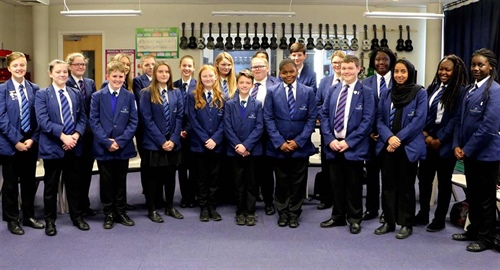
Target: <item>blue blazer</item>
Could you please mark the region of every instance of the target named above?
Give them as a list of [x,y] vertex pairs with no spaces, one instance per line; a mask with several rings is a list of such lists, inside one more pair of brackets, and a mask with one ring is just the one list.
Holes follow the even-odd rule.
[[[464,95],[460,112],[460,118],[457,122],[453,145],[453,148],[457,147],[461,147],[464,152],[466,157],[482,161],[500,161],[500,93],[500,86],[497,82],[493,82],[489,90],[489,99],[485,101],[483,95],[487,82],[481,86],[467,99],[466,97],[468,90]],[[470,90],[472,86],[466,89]]]
[[297,77],[297,82],[298,82],[306,86],[308,86],[312,88],[314,93],[318,92],[317,91],[316,72],[315,74],[314,70],[305,63],[304,62],[303,67],[303,68],[298,79]]
[[260,142],[261,137],[264,130],[264,126],[262,102],[259,101],[250,97],[248,99],[248,103],[246,107],[244,117],[241,116],[241,111],[240,100],[239,95],[228,101],[225,106],[224,121],[224,133],[229,144],[226,151],[228,156],[240,156],[235,152],[234,147],[239,144],[243,144],[252,156],[259,156],[263,154],[262,144]]
[[[166,118],[164,113],[163,104],[155,104],[151,102],[151,89],[146,89],[141,95],[140,106],[141,110],[139,112],[142,119],[144,131],[143,148],[148,150],[157,151],[162,150],[162,145],[167,141],[165,136],[166,126]],[[179,89],[173,89],[167,91],[169,103],[170,121],[170,131],[169,138],[175,145],[173,150],[175,151],[180,149],[180,134],[182,127],[182,122],[184,114],[184,103],[182,94]]]
[[[83,80],[84,81],[86,98],[84,101],[85,105],[85,111],[88,117],[90,113],[90,111],[91,95],[95,92],[96,92],[96,86],[94,80],[87,78],[84,77]],[[79,86],[78,82],[75,82],[74,77],[70,75],[66,84],[68,86],[76,89],[79,90]]]
[[[138,123],[138,114],[134,94],[123,88],[120,89],[116,105],[116,112],[113,114],[111,110],[111,94],[108,86],[92,94],[90,116],[89,123],[94,134],[93,151],[96,160],[128,159],[136,156],[136,152],[133,139]],[[108,150],[112,143],[108,138],[113,138],[121,148],[113,153]]]
[[[372,89],[362,84],[358,81],[355,85],[350,104],[345,141],[350,147],[344,153],[347,160],[359,161],[368,160],[370,155],[369,150],[370,139],[369,135],[371,131],[374,122],[375,108],[374,98]],[[336,139],[334,131],[334,121],[337,105],[337,101],[342,90],[342,84],[340,83],[332,87],[326,96],[321,115],[321,129],[324,140],[323,149],[327,159],[332,159],[338,154],[329,147],[329,143]]]
[[[189,135],[191,129],[189,125],[189,121],[187,119],[187,112],[186,108],[187,102],[187,96],[189,95],[186,95],[186,99],[184,101],[184,118],[182,126],[182,130],[186,131]],[[187,93],[191,93],[196,87],[197,82],[195,79],[191,79],[190,82],[190,84],[188,86]],[[182,79],[179,79],[173,83],[174,88],[178,88],[180,89],[182,85]]]
[[137,104],[140,104],[140,100],[141,90],[148,87],[150,85],[150,81],[145,73],[141,75],[133,78],[133,90]]
[[393,134],[389,127],[389,119],[391,107],[391,90],[386,91],[381,94],[376,116],[377,126],[380,136],[377,142],[376,149],[376,153],[379,154],[387,144],[389,137],[396,135],[401,141],[401,147],[404,147],[406,153],[409,160],[412,162],[425,159],[426,153],[425,141],[423,131],[427,115],[427,94],[423,86],[418,92],[415,98],[403,108],[401,129],[397,134]]
[[[224,136],[224,125],[223,120],[225,105],[220,109],[214,107],[210,109],[208,105],[201,109],[195,109],[195,105],[194,92],[191,92],[187,97],[187,112],[189,124],[192,128],[192,132],[190,134],[190,148],[192,152],[200,153],[204,153],[212,151],[216,153],[222,153],[223,149],[222,143]],[[209,139],[215,140],[216,146],[213,150],[210,150],[205,147],[205,142]],[[206,98],[203,93],[203,98]],[[224,99],[223,102],[225,104]]]
[[[268,88],[264,105],[264,119],[269,137],[266,152],[268,156],[279,158],[307,158],[315,153],[315,148],[311,140],[311,135],[314,131],[317,114],[317,110],[315,96],[313,89],[297,82],[296,97],[296,110],[293,119],[290,116],[286,94],[286,90],[282,82],[278,85]],[[300,148],[290,153],[285,153],[278,148],[288,140],[294,140]]]
[[[2,155],[13,156],[17,151],[14,146],[24,138],[21,132],[21,122],[19,102],[19,98],[16,94],[16,91],[12,79],[11,79],[0,85],[0,154]],[[35,93],[39,90],[39,86],[25,79],[25,83],[30,112],[30,131],[25,135],[30,135],[33,141],[38,142],[39,140],[39,132],[40,132],[36,118],[35,107]]]
[[[39,147],[39,157],[43,159],[59,159],[64,157],[65,152],[62,147],[62,143],[60,139],[64,126],[62,122],[62,117],[60,111],[60,107],[56,95],[58,95],[52,84],[47,88],[42,89],[36,92],[35,97],[35,107],[38,124],[41,130],[40,132]],[[77,132],[81,135],[77,144],[74,149],[75,154],[79,156],[83,153],[83,144],[79,143],[84,135],[85,130],[88,119],[85,113],[84,104],[82,97],[79,90],[67,86],[66,88],[71,100],[72,113],[75,125],[75,132]]]
[[316,118],[320,119],[321,117],[321,112],[324,101],[329,90],[332,86],[333,80],[335,76],[336,75],[330,75],[321,79],[319,86],[316,92],[316,98],[318,110],[318,117]]

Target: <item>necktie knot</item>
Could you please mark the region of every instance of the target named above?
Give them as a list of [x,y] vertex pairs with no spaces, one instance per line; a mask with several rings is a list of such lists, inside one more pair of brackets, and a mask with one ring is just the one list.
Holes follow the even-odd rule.
[[473,88],[469,91],[466,98],[468,98],[478,89],[478,85],[476,83]]
[[182,86],[184,90],[187,88],[187,83],[183,83]]
[[23,90],[24,86],[21,84],[20,83],[19,88],[20,91]]
[[240,103],[241,107],[245,108],[243,107],[245,107],[246,101],[244,100],[243,99]]
[[165,95],[167,92],[167,90],[165,89],[162,90],[162,95]]
[[118,92],[117,91],[113,91],[112,95],[113,93],[113,96],[117,97],[118,96]]

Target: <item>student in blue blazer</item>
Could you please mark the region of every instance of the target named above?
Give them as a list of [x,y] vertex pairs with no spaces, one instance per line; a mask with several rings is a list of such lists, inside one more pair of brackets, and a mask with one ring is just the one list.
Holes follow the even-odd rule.
[[297,78],[297,82],[298,82],[304,85],[312,88],[315,94],[317,91],[317,87],[316,74],[313,68],[307,65],[305,61],[307,57],[306,50],[306,46],[302,43],[297,42],[291,45],[290,50],[290,58],[294,61],[297,66],[298,72]]
[[221,155],[224,149],[223,145],[223,120],[225,105],[225,101],[221,89],[220,91],[216,68],[209,65],[204,65],[200,70],[196,89],[188,95],[186,107],[189,124],[191,128],[190,141],[190,147],[193,161],[192,165],[197,171],[196,176],[196,180],[198,187],[198,202],[201,210],[199,220],[206,223],[210,218],[215,221],[219,221],[223,219],[216,209],[217,205],[216,194],[220,185]]
[[[93,171],[94,159],[92,152],[93,136],[90,126],[87,121],[85,136],[83,136],[82,141],[84,146],[80,164],[81,165],[80,172],[81,177],[80,186],[80,197],[79,201],[83,216],[96,216],[96,211],[90,208],[89,193]],[[88,119],[90,112],[91,95],[96,92],[96,88],[94,80],[84,77],[88,61],[82,53],[72,53],[67,56],[66,61],[69,65],[70,75],[66,84],[68,86],[79,90],[85,103],[85,112]]]
[[469,205],[469,217],[470,223],[467,228],[467,232],[453,235],[453,239],[459,241],[476,241],[467,245],[467,251],[478,252],[493,248],[495,236],[496,181],[498,176],[500,156],[500,135],[499,131],[500,123],[500,86],[498,82],[498,67],[497,56],[490,50],[484,48],[473,52],[470,69],[474,79],[474,83],[466,92],[463,99],[460,114],[453,141],[454,153],[458,160],[463,160],[467,186],[467,201]]
[[[256,169],[257,192],[260,187],[260,192],[258,196],[262,195],[262,199],[265,205],[265,211],[266,215],[272,215],[275,213],[274,200],[274,189],[275,183],[271,160],[267,156],[263,155],[255,158],[257,171]],[[280,83],[278,79],[269,75],[269,64],[267,58],[258,55],[262,55],[264,52],[257,52],[256,55],[251,61],[251,68],[254,78],[254,85],[250,93],[253,98],[259,101],[264,105],[266,94],[268,89]],[[264,148],[265,153],[265,148],[269,139],[267,132],[262,133],[261,142]]]
[[108,86],[100,90],[92,95],[90,117],[90,125],[94,134],[93,152],[98,164],[100,179],[100,197],[105,217],[103,227],[106,229],[111,229],[116,221],[126,226],[133,226],[134,222],[130,219],[126,213],[126,181],[129,163],[129,159],[136,156],[136,152],[133,141],[133,138],[137,127],[138,117],[134,94],[122,87],[125,77],[125,69],[122,63],[115,61],[111,61],[107,66],[107,71],[106,76],[109,82]]
[[438,198],[437,205],[432,223],[427,226],[427,231],[432,232],[436,232],[445,228],[445,221],[448,210],[452,192],[451,178],[456,164],[456,159],[454,155],[452,146],[454,129],[460,112],[463,91],[468,82],[465,65],[461,59],[455,55],[447,55],[440,62],[433,81],[427,90],[428,96],[428,110],[426,124],[424,128],[424,133],[427,151],[426,159],[420,161],[418,173],[419,193],[420,210],[415,218],[415,224],[425,225],[429,222],[430,202],[432,190],[432,186],[436,173],[438,181]]
[[361,70],[359,57],[348,55],[343,60],[341,67],[343,82],[333,86],[326,96],[321,115],[321,130],[324,142],[323,149],[326,159],[333,197],[333,205],[331,218],[319,224],[323,227],[346,226],[346,218],[350,225],[350,233],[355,234],[361,233],[362,207],[362,184],[364,163],[369,157],[369,137],[374,120],[375,108],[373,90],[361,84],[357,79],[358,74]]
[[3,220],[7,222],[8,229],[12,234],[21,235],[25,233],[19,222],[20,218],[19,211],[19,183],[21,190],[21,204],[23,215],[23,225],[37,229],[41,229],[45,226],[36,219],[34,209],[34,201],[37,188],[36,176],[36,168],[38,153],[39,130],[34,107],[35,101],[35,93],[40,89],[37,85],[25,79],[27,67],[27,61],[25,55],[20,52],[13,52],[6,57],[6,64],[12,78],[0,85],[0,157],[2,164],[3,185],[2,192],[2,208]]
[[[154,222],[160,223],[164,221],[155,209],[163,207],[155,203],[163,200],[163,186],[166,200],[165,214],[181,220],[183,217],[173,206],[173,201],[175,190],[175,174],[178,161],[179,151],[181,147],[180,136],[184,112],[184,102],[182,94],[179,89],[173,89],[172,76],[170,67],[166,62],[160,61],[155,64],[151,83],[149,87],[143,90],[141,97],[141,106],[140,115],[144,124],[144,140],[143,142],[144,152],[142,157],[144,166],[140,168],[144,173],[146,202],[148,209],[148,217]],[[161,198],[156,198],[158,189],[161,190],[160,194]]]
[[255,161],[255,157],[263,155],[262,146],[260,139],[264,129],[262,103],[250,96],[250,91],[253,87],[253,74],[248,70],[243,70],[237,76],[238,95],[226,103],[224,118],[224,132],[228,143],[226,152],[229,160],[231,173],[234,183],[237,203],[237,207],[235,220],[237,225],[245,225],[252,226],[256,224],[255,206],[257,193],[256,184],[256,173],[257,169]]
[[397,239],[406,239],[412,234],[415,214],[415,191],[414,187],[418,165],[418,161],[425,158],[426,152],[423,131],[427,115],[427,95],[425,90],[421,85],[415,84],[415,67],[407,60],[401,59],[396,61],[393,71],[394,86],[389,90],[381,93],[376,115],[377,119],[377,129],[380,135],[377,142],[376,150],[382,161],[382,204],[385,217],[385,223],[375,230],[375,234],[379,235],[394,231],[396,223],[402,226],[396,235]]
[[311,135],[314,131],[317,114],[315,95],[313,89],[301,84],[296,81],[297,67],[292,59],[285,59],[279,64],[280,76],[283,82],[269,89],[266,96],[264,107],[264,118],[269,138],[266,154],[273,159],[273,166],[276,178],[275,200],[279,215],[278,224],[282,228],[288,225],[292,228],[298,227],[307,179],[308,163],[309,156],[314,154],[315,148],[311,140]]
[[[371,157],[366,163],[367,176],[366,185],[366,190],[365,211],[363,214],[363,220],[370,220],[379,216],[380,200],[380,182],[381,160],[376,153],[376,147],[379,136],[375,122],[373,130],[370,136],[370,151]],[[381,47],[374,50],[370,56],[369,67],[375,71],[375,74],[363,80],[363,84],[374,90],[373,92],[375,97],[375,106],[377,107],[379,102],[379,98],[382,92],[392,88],[393,84],[392,72],[391,71],[394,67],[396,60],[395,54],[389,48]],[[380,222],[384,224],[384,216],[383,213],[380,217]]]
[[[189,136],[190,132],[189,123],[187,119],[187,111],[184,109],[184,116],[181,134],[181,150],[178,162],[179,162],[177,170],[178,170],[179,184],[181,195],[180,208],[187,208],[185,207],[193,208],[196,204],[196,190],[197,190],[195,181],[196,177],[194,175],[196,170],[189,171],[189,177],[188,172],[190,165],[190,155]],[[180,60],[179,68],[181,73],[181,78],[174,82],[174,87],[180,89],[184,100],[184,108],[187,106],[187,95],[196,88],[197,81],[193,78],[195,69],[196,68],[194,58],[190,55],[185,55]]]
[[85,106],[79,90],[66,86],[68,78],[68,63],[57,59],[49,62],[49,75],[53,81],[49,87],[36,91],[35,108],[40,131],[39,148],[39,158],[43,159],[45,173],[44,180],[44,206],[46,226],[45,231],[46,235],[53,236],[57,234],[55,223],[57,216],[57,197],[59,181],[62,173],[62,181],[65,185],[69,207],[70,218],[75,226],[82,230],[89,230],[89,225],[82,219],[82,211],[79,206],[80,168],[80,158],[83,152],[83,144],[81,138],[84,134],[87,122],[87,117],[85,113]]

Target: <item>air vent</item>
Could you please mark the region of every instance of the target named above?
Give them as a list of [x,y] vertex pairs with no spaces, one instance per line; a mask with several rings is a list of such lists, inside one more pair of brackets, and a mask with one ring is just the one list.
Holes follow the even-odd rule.
[[17,0],[20,4],[27,5],[49,5],[50,0]]

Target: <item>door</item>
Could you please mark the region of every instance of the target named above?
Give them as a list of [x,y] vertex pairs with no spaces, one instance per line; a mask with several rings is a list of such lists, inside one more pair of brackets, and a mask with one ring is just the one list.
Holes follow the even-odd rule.
[[102,35],[80,35],[63,35],[63,54],[65,59],[68,54],[75,52],[81,52],[89,60],[88,63],[85,76],[94,80],[98,90],[102,84],[103,80],[103,67],[102,58],[103,54],[102,47]]

